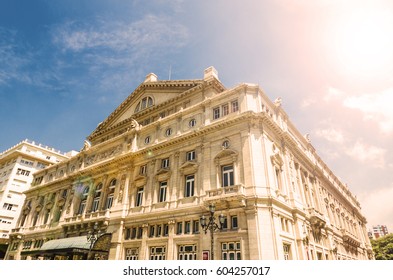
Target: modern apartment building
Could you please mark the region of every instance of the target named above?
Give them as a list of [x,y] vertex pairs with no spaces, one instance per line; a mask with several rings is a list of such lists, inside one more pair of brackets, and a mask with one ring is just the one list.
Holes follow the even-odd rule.
[[378,239],[376,238],[382,237],[389,234],[388,229],[386,225],[377,225],[372,227],[372,231],[369,231],[369,237],[373,239]]
[[[71,154],[67,155],[57,150],[29,140],[24,140],[0,154],[0,239],[0,243],[3,248],[6,248],[9,240],[9,232],[16,226],[16,222],[21,212],[25,196],[23,193],[28,189],[33,179],[33,173],[46,167],[69,158]],[[0,258],[4,257],[5,251],[0,256]]]
[[280,98],[272,102],[258,85],[244,83],[228,89],[222,84],[215,69],[211,67],[205,70],[202,79],[188,80],[160,80],[152,73],[85,139],[83,149],[75,156],[35,173],[32,187],[25,193],[27,198],[17,225],[12,231],[7,259],[99,259],[122,260],[239,259],[298,260],[373,259],[372,251],[366,228],[366,219],[361,212],[360,204],[347,186],[338,179],[318,155],[308,138],[299,132],[282,107]]

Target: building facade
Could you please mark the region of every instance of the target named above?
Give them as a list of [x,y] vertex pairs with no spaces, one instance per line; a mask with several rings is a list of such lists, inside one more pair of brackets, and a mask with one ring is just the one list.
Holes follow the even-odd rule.
[[[25,196],[23,193],[28,189],[32,182],[33,178],[33,173],[46,167],[69,158],[71,154],[67,155],[57,150],[26,139],[5,151],[0,154],[0,241],[0,245],[5,249],[8,244],[10,230],[16,227],[16,223],[24,203]],[[0,255],[0,259],[4,257],[5,251]]]
[[[318,155],[308,139],[301,135],[282,108],[280,98],[272,102],[258,85],[246,83],[227,89],[220,81],[216,70],[211,66],[204,71],[203,79],[187,80],[158,80],[157,75],[151,74],[88,136],[78,155],[36,173],[33,186],[26,192],[27,199],[18,223],[11,236],[11,245],[6,257],[10,259],[74,259],[147,260],[212,259],[262,259],[279,260],[290,259],[312,260],[323,259],[373,259],[366,227],[366,218],[362,215],[359,203],[350,191],[331,171]],[[214,205],[216,222],[221,226],[211,235],[203,231],[201,216],[209,217],[209,209]]]
[[388,229],[386,225],[377,225],[372,227],[372,231],[369,231],[369,235],[370,239],[376,239],[380,237],[382,237],[389,234]]

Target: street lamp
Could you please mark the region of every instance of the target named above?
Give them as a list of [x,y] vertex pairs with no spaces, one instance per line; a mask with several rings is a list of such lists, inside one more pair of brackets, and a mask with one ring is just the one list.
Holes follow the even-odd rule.
[[219,214],[219,223],[218,225],[215,221],[216,218],[214,217],[215,209],[215,205],[210,203],[209,208],[210,216],[207,222],[207,219],[204,214],[200,219],[200,223],[204,232],[205,232],[205,235],[209,229],[211,237],[211,259],[214,260],[214,231],[216,230],[220,230],[222,229],[225,222],[225,218],[223,214]]
[[87,234],[87,241],[90,242],[89,252],[88,255],[88,259],[91,259],[91,251],[94,244],[97,240],[102,234],[100,230],[98,228],[98,222],[95,222],[91,231],[90,229]]

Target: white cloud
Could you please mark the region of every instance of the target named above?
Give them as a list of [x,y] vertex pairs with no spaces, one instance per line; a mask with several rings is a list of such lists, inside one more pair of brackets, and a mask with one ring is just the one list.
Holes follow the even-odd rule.
[[307,99],[303,99],[300,106],[301,106],[302,109],[307,108],[311,106],[317,102],[318,101],[314,98],[305,98]]
[[358,140],[352,145],[348,145],[345,149],[345,153],[355,159],[361,162],[366,163],[371,166],[378,168],[385,168],[385,160],[386,150],[375,146],[364,143],[360,140]]
[[323,98],[324,101],[328,102],[334,100],[338,100],[342,99],[345,95],[345,93],[337,88],[329,87],[326,94]]
[[387,88],[381,91],[373,93],[350,94],[339,89],[331,87],[329,87],[323,99],[326,102],[337,101],[341,103],[343,107],[358,110],[362,112],[364,117],[362,118],[365,120],[371,120],[377,123],[380,130],[385,133],[393,133],[393,111],[391,107],[393,103],[393,87]]
[[389,166],[386,163],[387,150],[383,148],[367,143],[361,138],[359,138],[348,131],[339,128],[339,125],[334,125],[331,119],[321,122],[319,128],[315,130],[315,135],[319,138],[325,139],[328,143],[325,148],[325,152],[329,158],[338,158],[339,156],[344,154],[357,161],[368,166],[376,168],[385,168]]
[[393,112],[392,108],[393,102],[393,88],[389,88],[377,93],[369,94],[365,94],[358,96],[354,96],[346,97],[343,101],[343,105],[349,108],[358,109],[364,113],[364,119],[368,120],[372,120],[378,123],[378,124],[382,132],[388,133],[393,132]]
[[[52,41],[56,47],[63,51],[56,57],[59,61],[57,70],[61,73],[69,73],[71,68],[85,75],[83,82],[79,76],[73,79],[79,88],[84,88],[92,81],[88,91],[105,94],[116,92],[117,99],[124,98],[123,94],[129,91],[131,77],[141,77],[154,66],[154,71],[158,71],[160,66],[168,64],[167,57],[177,52],[189,42],[189,31],[185,26],[177,22],[175,17],[148,14],[137,20],[130,21],[108,20],[93,20],[70,21],[54,27],[52,31]],[[102,102],[113,100],[108,98],[98,100]]]
[[326,139],[327,141],[339,144],[343,144],[344,142],[344,137],[342,132],[336,129],[332,128],[326,128],[324,129],[318,129],[316,132],[316,136]]
[[54,36],[54,42],[60,46],[64,50],[79,52],[84,50],[97,49],[108,49],[112,51],[127,51],[139,49],[150,50],[154,48],[169,46],[176,47],[180,47],[184,45],[188,37],[188,31],[186,27],[177,23],[166,17],[162,17],[151,15],[147,15],[141,20],[129,23],[121,22],[96,22],[92,25],[79,22],[68,22],[58,28],[53,32]]

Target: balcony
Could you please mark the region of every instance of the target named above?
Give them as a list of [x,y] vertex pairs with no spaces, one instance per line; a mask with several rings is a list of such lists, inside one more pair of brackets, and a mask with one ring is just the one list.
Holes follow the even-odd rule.
[[354,247],[359,247],[361,243],[360,242],[356,237],[356,236],[351,233],[345,229],[341,229],[342,236],[344,244],[344,245],[348,245]]
[[321,213],[317,210],[314,208],[308,208],[307,210],[309,215],[310,223],[313,228],[318,228],[320,229],[325,227],[326,223],[325,219],[322,213]]
[[64,225],[73,224],[79,224],[79,223],[92,221],[99,220],[104,220],[108,218],[109,220],[109,210],[101,210],[103,211],[98,211],[94,212],[86,213],[70,217],[65,218],[64,221]]
[[207,196],[204,201],[209,204],[214,203],[224,202],[233,203],[240,205],[244,205],[245,203],[245,189],[243,185],[232,185],[234,186],[221,187],[217,189],[205,191]]

